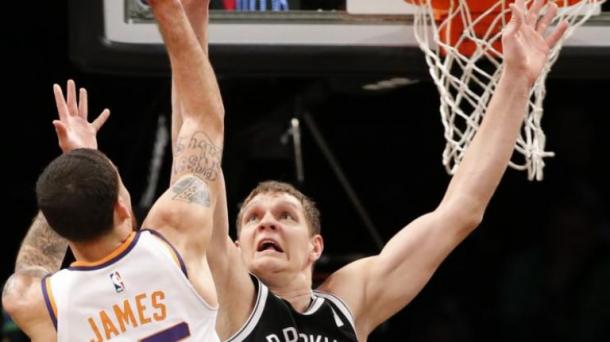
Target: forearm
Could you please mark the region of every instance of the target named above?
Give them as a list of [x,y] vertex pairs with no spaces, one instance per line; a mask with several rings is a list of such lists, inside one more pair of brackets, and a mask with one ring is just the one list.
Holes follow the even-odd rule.
[[208,36],[209,14],[209,0],[197,0],[195,1],[183,2],[184,7],[189,21],[192,28],[202,49],[207,56],[208,54]]
[[227,203],[226,194],[226,188],[223,171],[221,171],[219,175],[218,186],[219,190],[217,194],[217,200],[213,214],[213,224],[210,245],[208,248],[208,258],[210,261],[210,266],[214,269],[224,268],[226,264],[227,260],[226,256],[228,252],[227,249],[227,241],[230,240],[229,233],[229,224]]
[[[185,5],[185,10],[192,28],[196,36],[205,55],[208,55],[208,36],[209,10],[207,1],[193,1]],[[175,81],[172,75],[172,143],[173,151],[175,151],[175,144],[178,133],[182,124],[182,110],[180,100],[180,95],[177,91]]]
[[210,129],[222,128],[222,121],[224,117],[224,111],[217,82],[212,67],[197,38],[179,1],[175,0],[160,1],[151,1],[152,8],[158,23],[159,29],[164,39],[171,62],[173,79],[175,86],[175,91],[179,96],[179,100],[184,120],[188,116],[194,119],[203,120]]
[[15,268],[15,273],[24,272],[40,271],[42,273],[51,273],[59,270],[66,253],[68,245],[66,240],[55,233],[51,228],[40,211],[35,218],[27,234],[22,243],[18,253]]
[[171,95],[172,114],[171,119],[171,139],[172,153],[174,154],[176,151],[176,143],[179,132],[183,122],[182,117],[182,111],[181,107],[180,98],[176,88],[175,81],[172,76]]
[[528,79],[522,74],[505,70],[490,102],[484,118],[460,165],[450,183],[442,204],[458,199],[463,209],[472,209],[477,216],[482,215],[503,175],[509,161],[526,112],[529,98],[530,86]]

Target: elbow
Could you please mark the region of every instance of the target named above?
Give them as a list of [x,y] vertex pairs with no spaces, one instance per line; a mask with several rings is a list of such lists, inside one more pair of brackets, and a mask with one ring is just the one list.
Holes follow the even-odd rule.
[[205,114],[209,121],[213,123],[215,127],[224,127],[225,110],[224,105],[221,100],[217,100],[210,104],[206,104],[204,108],[207,108],[207,110],[204,110]]
[[459,213],[457,219],[464,228],[465,229],[471,231],[479,226],[483,220],[484,215],[486,207],[483,203],[469,198],[467,199],[465,198],[460,201],[462,204],[459,209]]
[[198,99],[190,103],[184,103],[181,110],[181,114],[183,119],[183,125],[189,122],[196,127],[204,128],[210,132],[219,133],[223,133],[224,129],[225,109],[222,101],[214,101],[210,102],[209,99],[204,98],[202,99]]
[[215,115],[220,121],[220,122],[224,122],[225,114],[225,108],[223,103],[221,99],[215,107],[214,111]]
[[212,117],[211,124],[214,132],[215,132],[221,136],[224,136],[224,109],[223,109],[221,114],[217,114]]
[[27,275],[19,273],[13,273],[7,280],[4,286],[2,294],[2,307],[11,317],[15,317],[21,312],[28,309],[30,303],[28,302],[29,296],[27,295],[34,283],[33,278]]
[[21,307],[19,300],[16,296],[8,294],[9,295],[3,295],[2,298],[2,307],[5,312],[12,318],[19,312],[19,308]]
[[456,222],[457,231],[458,237],[464,238],[476,229],[481,223],[483,219],[483,213],[481,212],[479,213],[463,213],[458,215],[454,215],[453,222]]
[[206,111],[206,116],[210,118],[215,121],[222,123],[224,123],[225,111],[224,104],[221,97],[219,96],[212,99],[202,99],[205,101],[202,108],[206,108],[205,113]]
[[199,122],[202,127],[211,134],[215,136],[224,137],[224,124],[225,112],[223,104],[219,104],[208,109],[205,116],[201,118]]
[[477,228],[483,220],[485,210],[485,206],[477,204],[477,201],[462,198],[457,201],[453,201],[441,204],[437,209],[446,219],[446,222],[451,222],[456,228],[458,235],[465,237]]
[[482,223],[484,215],[484,211],[477,211],[479,212],[472,213],[463,219],[464,223],[463,224],[465,230],[471,231],[475,229]]

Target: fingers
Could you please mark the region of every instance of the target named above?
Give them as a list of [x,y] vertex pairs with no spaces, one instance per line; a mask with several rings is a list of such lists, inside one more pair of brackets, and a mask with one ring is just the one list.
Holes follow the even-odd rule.
[[555,3],[551,3],[548,7],[546,12],[542,19],[539,21],[536,27],[536,31],[541,35],[544,35],[548,27],[557,13],[558,9],[558,7]]
[[87,92],[85,88],[80,88],[79,92],[78,111],[79,115],[86,120],[88,116],[88,96]]
[[[514,35],[518,32],[525,20],[524,14],[522,9],[517,2],[517,4],[511,4],[510,7],[512,12],[511,21],[507,27],[506,35]],[[519,1],[517,1],[523,3],[523,0]]]
[[553,33],[546,38],[546,40],[550,48],[554,47],[557,43],[563,36],[567,30],[569,26],[566,20],[562,20],[558,25],[554,31]]
[[[544,34],[555,17],[558,10],[558,6],[554,3],[550,3],[547,9],[545,14],[539,21],[536,26],[536,31],[539,35],[544,36]],[[563,37],[569,26],[567,21],[563,20],[563,21],[559,23],[553,32],[548,36],[545,39],[550,48],[556,45],[559,40]]]
[[74,81],[70,79],[67,83],[67,97],[66,99],[69,112],[70,115],[74,116],[78,115],[78,108],[76,96],[76,89]]
[[61,88],[58,84],[54,84],[53,86],[53,90],[57,109],[60,120],[64,122],[67,121],[68,115],[68,108]]
[[108,109],[104,109],[102,113],[92,122],[93,127],[95,128],[96,132],[102,127],[109,117],[110,115],[110,110]]
[[534,1],[531,7],[528,12],[527,17],[527,24],[533,27],[535,27],[539,14],[544,4],[544,0],[534,0]]

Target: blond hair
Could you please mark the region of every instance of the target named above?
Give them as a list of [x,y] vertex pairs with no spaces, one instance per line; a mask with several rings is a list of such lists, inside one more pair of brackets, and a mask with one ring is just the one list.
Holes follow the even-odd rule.
[[238,212],[236,225],[238,236],[241,229],[241,223],[243,216],[244,209],[251,200],[257,195],[266,193],[279,194],[285,193],[294,197],[300,202],[303,208],[305,218],[308,224],[311,235],[320,234],[321,229],[320,224],[320,212],[316,206],[315,202],[291,185],[285,182],[273,181],[265,181],[258,184],[250,193],[242,203]]

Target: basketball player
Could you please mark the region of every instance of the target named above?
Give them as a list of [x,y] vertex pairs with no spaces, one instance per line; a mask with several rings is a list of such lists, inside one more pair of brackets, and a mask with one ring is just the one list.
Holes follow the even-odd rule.
[[502,76],[483,121],[462,162],[437,208],[411,222],[390,240],[380,254],[353,262],[334,273],[315,291],[311,290],[313,265],[322,253],[324,244],[320,232],[319,214],[312,201],[286,183],[264,182],[252,191],[243,203],[237,219],[238,242],[234,244],[228,236],[225,205],[218,205],[212,239],[208,248],[208,258],[218,293],[219,307],[217,330],[222,340],[279,342],[296,341],[366,341],[372,330],[403,308],[419,293],[448,254],[480,224],[485,210],[507,166],[527,108],[530,90],[548,58],[548,52],[563,35],[567,26],[563,21],[548,37],[543,34],[558,8],[552,3],[540,21],[538,17],[543,5],[542,0],[536,0],[529,11],[520,0],[512,9],[513,18],[503,32],[504,59],[505,63]]
[[[41,212],[27,236],[19,253],[15,272],[7,282],[3,292],[3,304],[14,320],[33,341],[104,341],[112,339],[126,341],[218,341],[215,331],[216,295],[205,257],[205,249],[211,234],[212,215],[219,186],[218,177],[222,147],[224,111],[215,77],[204,49],[206,27],[192,28],[189,19],[207,21],[207,0],[183,0],[185,8],[199,10],[196,18],[189,17],[180,0],[156,0],[150,2],[169,53],[173,77],[173,155],[174,159],[170,187],[155,203],[144,222],[144,229],[136,232],[129,194],[123,184],[117,169],[106,156],[97,150],[96,133],[108,116],[107,110],[92,123],[87,123],[87,95],[83,89],[77,102],[74,82],[69,81],[65,100],[60,86],[53,86],[60,118],[54,122],[60,145],[64,153],[49,164],[38,179],[36,190]],[[65,238],[77,260],[67,269],[51,274],[60,266],[66,245],[59,236]],[[49,224],[57,234],[47,229]]]

